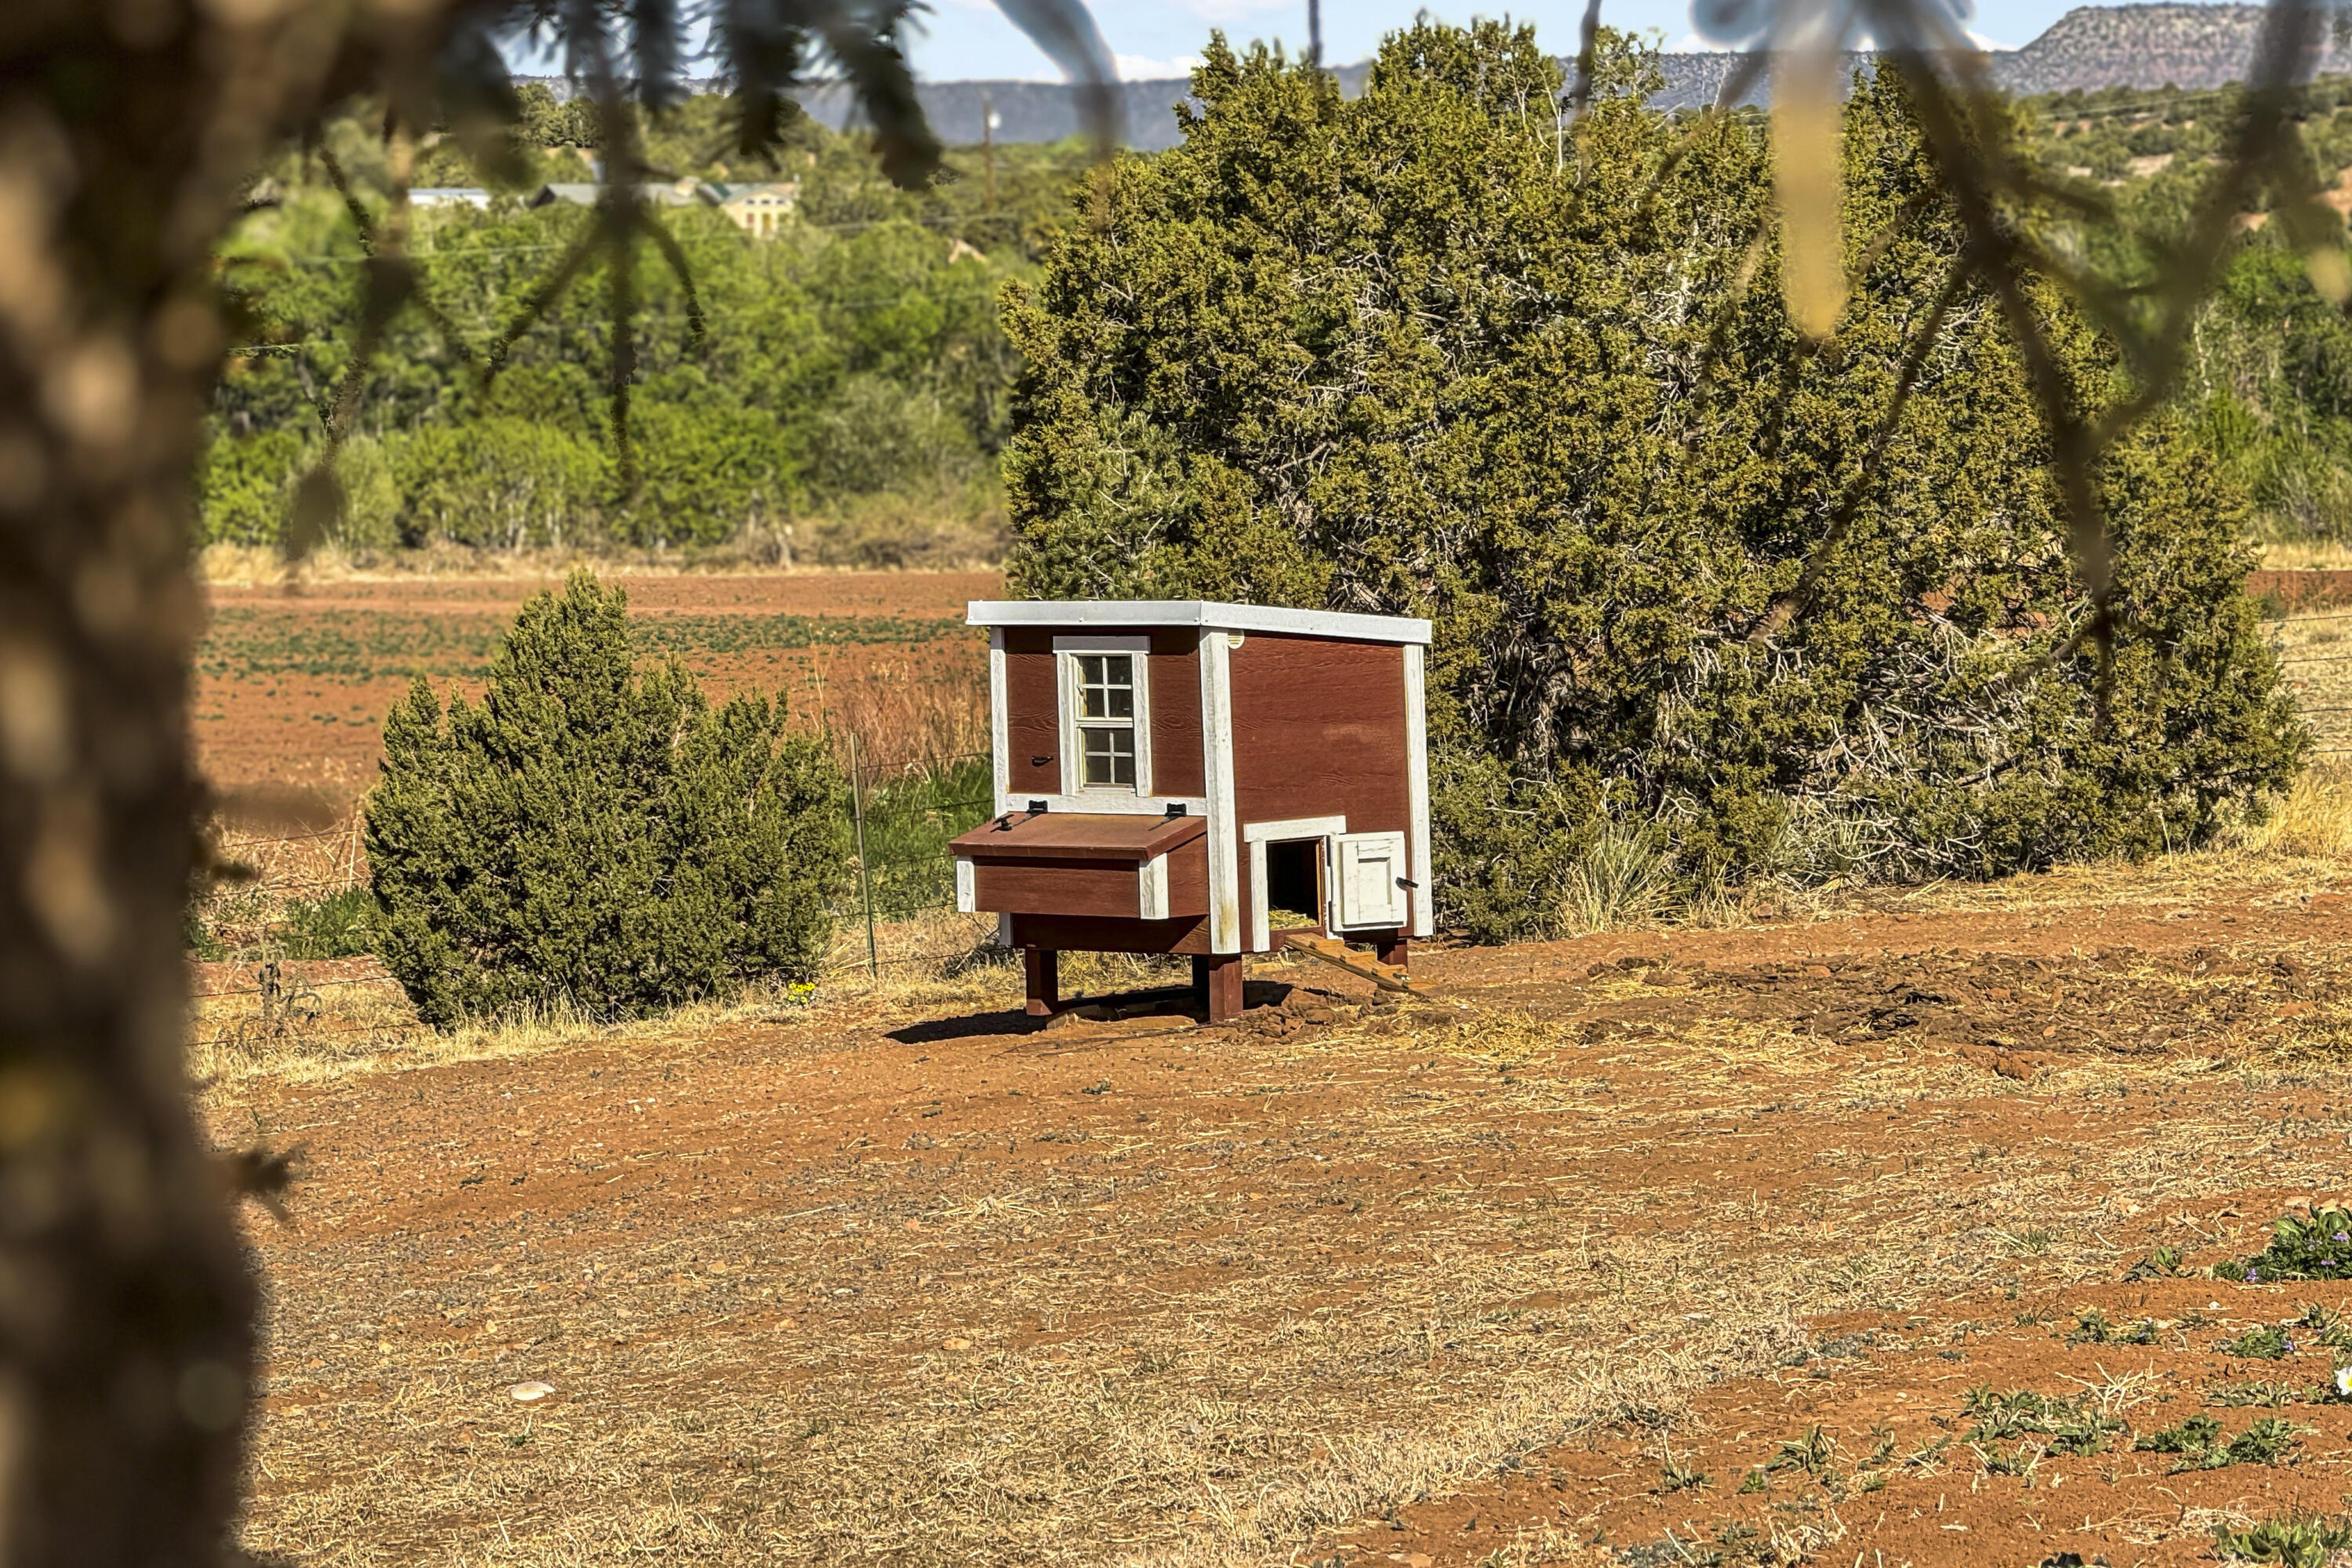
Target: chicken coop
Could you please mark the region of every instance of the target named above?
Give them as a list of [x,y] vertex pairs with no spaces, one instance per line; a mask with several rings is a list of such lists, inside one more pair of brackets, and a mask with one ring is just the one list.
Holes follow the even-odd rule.
[[1411,938],[1433,929],[1423,663],[1431,628],[1427,620],[1200,602],[974,602],[968,623],[990,630],[994,817],[953,842],[958,909],[999,916],[999,941],[1025,953],[1028,1011],[1048,1015],[1060,1005],[1058,954],[1078,951],[1191,955],[1195,988],[1213,1022],[1242,1010],[1242,960],[1304,934],[1371,945],[1381,963],[1402,967]]

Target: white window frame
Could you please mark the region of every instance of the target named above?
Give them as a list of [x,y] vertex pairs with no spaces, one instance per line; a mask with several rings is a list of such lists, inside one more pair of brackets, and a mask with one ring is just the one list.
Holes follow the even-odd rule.
[[[1152,775],[1150,736],[1150,637],[1089,636],[1055,636],[1052,642],[1056,663],[1063,796],[1076,802],[1134,799],[1151,795]],[[1133,658],[1135,782],[1132,788],[1114,785],[1087,786],[1083,779],[1083,756],[1080,746],[1078,657],[1082,655],[1124,655]]]

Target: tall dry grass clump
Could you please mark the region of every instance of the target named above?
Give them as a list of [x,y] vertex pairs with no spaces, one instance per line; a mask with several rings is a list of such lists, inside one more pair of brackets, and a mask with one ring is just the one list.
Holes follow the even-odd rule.
[[859,763],[870,784],[875,770],[932,769],[958,758],[987,754],[992,744],[985,667],[952,666],[906,659],[877,659],[813,675],[808,699],[795,705],[803,716],[813,716],[834,738],[835,759],[845,770],[849,764],[848,738],[855,733],[860,749]]
[[2352,767],[2325,762],[2305,769],[2279,800],[2265,822],[2244,830],[2248,847],[2275,855],[2326,860],[2352,859]]

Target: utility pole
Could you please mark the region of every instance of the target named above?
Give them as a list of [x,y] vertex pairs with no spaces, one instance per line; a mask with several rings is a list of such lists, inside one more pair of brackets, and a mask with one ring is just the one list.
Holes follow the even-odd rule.
[[996,204],[996,186],[993,159],[993,132],[998,121],[990,95],[982,91],[984,170],[984,210],[992,214]]
[[1307,0],[1307,16],[1309,38],[1309,61],[1316,68],[1320,68],[1323,54],[1320,13],[1320,0]]

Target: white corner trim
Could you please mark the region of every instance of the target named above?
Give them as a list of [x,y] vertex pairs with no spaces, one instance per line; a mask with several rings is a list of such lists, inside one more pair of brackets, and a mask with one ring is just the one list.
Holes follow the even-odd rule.
[[1139,893],[1139,918],[1149,921],[1165,920],[1169,918],[1170,900],[1167,855],[1159,855],[1140,863],[1138,868]]
[[1419,645],[1407,645],[1403,649],[1407,762],[1409,779],[1408,862],[1415,885],[1410,891],[1410,936],[1425,938],[1433,934],[1433,880],[1425,710],[1424,651]]
[[1239,915],[1239,875],[1229,656],[1232,650],[1222,629],[1205,629],[1199,637],[1199,651],[1205,780],[1208,798],[1206,847],[1208,858],[1211,953],[1226,954],[1240,952],[1243,935]]
[[991,633],[989,664],[993,786],[996,816],[1003,816],[1008,809],[1010,773],[1007,658],[1004,634],[1001,629]]
[[1052,640],[1055,664],[1060,759],[1064,796],[1090,801],[1127,798],[1124,793],[1110,787],[1086,789],[1083,785],[1075,656],[1085,654],[1117,654],[1132,656],[1136,784],[1132,794],[1138,797],[1150,795],[1152,779],[1150,743],[1150,639],[1144,636],[1056,635]]
[[968,604],[967,625],[997,628],[1010,626],[1081,629],[1131,627],[1194,628],[1297,635],[1351,640],[1426,645],[1431,639],[1431,623],[1426,619],[1194,601],[978,601]]
[[1267,907],[1268,855],[1265,839],[1249,839],[1247,843],[1249,860],[1248,873],[1251,900],[1250,927],[1246,947],[1252,952],[1265,952],[1270,948],[1270,922]]
[[976,913],[975,869],[973,861],[966,856],[955,856],[954,860],[956,910],[961,913]]

